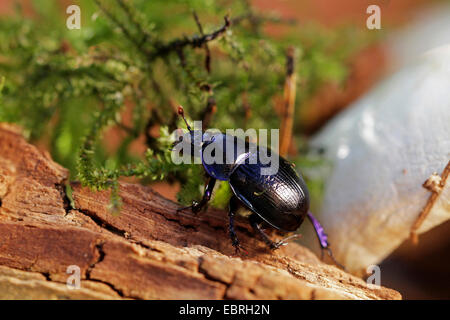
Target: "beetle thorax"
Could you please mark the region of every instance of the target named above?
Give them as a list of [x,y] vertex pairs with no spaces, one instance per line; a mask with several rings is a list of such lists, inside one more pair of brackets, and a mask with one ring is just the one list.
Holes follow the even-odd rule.
[[202,162],[205,169],[209,175],[217,179],[225,181],[229,179],[230,176],[239,164],[241,164],[248,156],[248,150],[246,150],[245,142],[237,137],[221,133],[208,136],[206,132],[204,135],[204,142],[202,148]]

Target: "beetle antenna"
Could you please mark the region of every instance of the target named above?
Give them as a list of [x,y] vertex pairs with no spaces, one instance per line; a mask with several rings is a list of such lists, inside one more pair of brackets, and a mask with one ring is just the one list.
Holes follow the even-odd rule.
[[178,113],[183,119],[186,125],[187,129],[191,132],[192,132],[192,130],[187,121],[184,114],[184,109],[181,105],[179,106],[178,107]]

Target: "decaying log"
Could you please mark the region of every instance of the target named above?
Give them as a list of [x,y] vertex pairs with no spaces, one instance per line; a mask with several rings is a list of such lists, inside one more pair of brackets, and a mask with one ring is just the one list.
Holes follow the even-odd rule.
[[[74,210],[64,189],[68,179],[68,171],[51,160],[49,156],[26,142],[16,127],[2,123],[0,127],[0,298],[45,299],[49,298],[94,299],[273,299],[401,299],[399,292],[382,287],[368,285],[360,279],[322,262],[306,248],[293,243],[275,252],[268,251],[262,242],[257,239],[243,219],[237,221],[237,232],[249,255],[236,256],[227,235],[227,212],[211,209],[196,216],[188,211],[176,214],[177,204],[164,198],[148,187],[121,182],[122,211],[116,217],[108,211],[108,192],[93,192],[72,182]],[[74,265],[80,267],[81,289],[71,289],[66,284],[68,277],[67,268]]]

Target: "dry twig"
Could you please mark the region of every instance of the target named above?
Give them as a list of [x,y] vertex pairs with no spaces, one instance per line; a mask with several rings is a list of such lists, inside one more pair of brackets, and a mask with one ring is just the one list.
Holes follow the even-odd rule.
[[423,223],[428,216],[436,201],[439,197],[446,184],[446,181],[450,173],[450,160],[440,176],[436,173],[433,174],[424,182],[423,187],[431,191],[431,195],[430,195],[426,204],[420,213],[418,217],[411,228],[410,233],[410,238],[414,244],[418,244],[418,238],[417,231]]
[[295,105],[296,87],[296,75],[294,69],[295,49],[292,47],[290,47],[287,52],[287,65],[286,63],[287,72],[285,84],[284,89],[284,106],[281,125],[281,138],[280,155],[285,156],[288,152],[291,140],[292,140],[292,133],[294,110]]

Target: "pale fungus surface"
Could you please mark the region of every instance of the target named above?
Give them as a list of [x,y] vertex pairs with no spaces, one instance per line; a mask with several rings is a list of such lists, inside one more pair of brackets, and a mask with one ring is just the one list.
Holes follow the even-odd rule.
[[[369,265],[377,264],[409,237],[411,228],[426,204],[432,192],[422,185],[434,172],[441,174],[450,159],[450,44],[432,50],[419,57],[381,83],[377,87],[330,122],[312,139],[311,147],[323,148],[325,157],[331,162],[332,168],[325,180],[325,192],[319,218],[328,234],[336,258],[351,271],[365,270]],[[450,189],[447,182],[423,223],[418,230],[420,234],[450,219]]]

